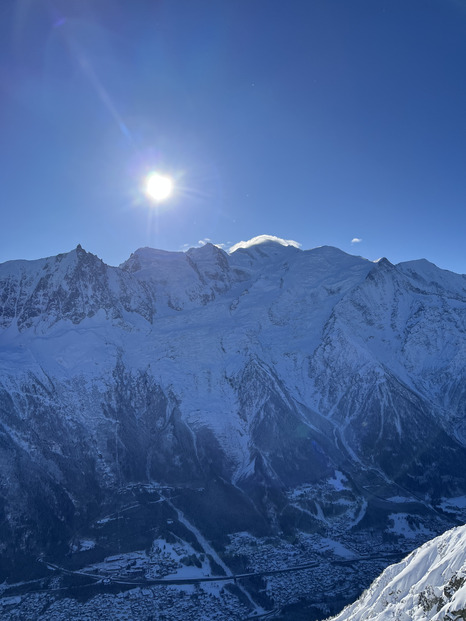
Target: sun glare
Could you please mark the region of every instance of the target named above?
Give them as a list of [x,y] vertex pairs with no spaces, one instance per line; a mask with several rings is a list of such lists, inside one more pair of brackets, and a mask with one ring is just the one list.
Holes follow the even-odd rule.
[[163,175],[159,173],[151,173],[146,180],[146,194],[152,199],[157,202],[161,202],[167,199],[172,195],[174,187],[173,181],[171,177]]

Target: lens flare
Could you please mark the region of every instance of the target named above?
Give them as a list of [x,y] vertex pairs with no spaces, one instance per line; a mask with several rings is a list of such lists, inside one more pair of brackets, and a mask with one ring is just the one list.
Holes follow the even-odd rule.
[[146,180],[146,194],[156,202],[161,202],[167,199],[172,195],[174,187],[173,179],[171,177],[154,172],[149,175]]

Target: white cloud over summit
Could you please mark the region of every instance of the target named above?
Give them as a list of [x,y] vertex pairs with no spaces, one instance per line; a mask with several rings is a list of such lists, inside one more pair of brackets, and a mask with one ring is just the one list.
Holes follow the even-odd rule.
[[275,236],[269,235],[261,235],[253,238],[247,241],[241,241],[232,246],[227,252],[231,253],[241,248],[247,248],[267,242],[275,242],[280,244],[284,246],[293,246],[297,248],[301,247],[300,243],[293,240],[286,240]]

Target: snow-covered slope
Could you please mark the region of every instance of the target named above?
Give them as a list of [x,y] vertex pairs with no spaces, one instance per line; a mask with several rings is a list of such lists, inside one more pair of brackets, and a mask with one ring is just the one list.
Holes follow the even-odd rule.
[[430,541],[414,551],[401,562],[387,568],[373,583],[365,593],[353,604],[344,609],[338,616],[334,617],[334,621],[361,621],[367,619],[378,621],[386,621],[393,618],[402,621],[419,620],[446,621],[466,619],[466,525],[452,529]]

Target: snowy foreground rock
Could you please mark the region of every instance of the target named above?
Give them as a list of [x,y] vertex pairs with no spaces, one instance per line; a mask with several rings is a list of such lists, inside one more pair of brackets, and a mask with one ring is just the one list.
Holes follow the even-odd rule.
[[[71,252],[35,261],[12,261],[0,265],[0,580],[0,603],[10,618],[59,618],[114,617],[127,604],[129,618],[186,618],[201,611],[205,618],[235,619],[265,610],[295,618],[301,613],[315,619],[335,613],[360,594],[383,569],[429,539],[466,520],[466,277],[443,270],[424,260],[392,265],[386,258],[374,263],[327,246],[304,251],[282,241],[263,238],[261,243],[241,244],[231,255],[210,244],[181,253],[141,248],[119,267],[111,267],[79,246]],[[223,578],[216,586],[202,581],[212,576]]]
[[358,601],[344,609],[333,621],[354,621],[368,619],[376,621],[387,621],[392,618],[401,621],[422,620],[443,621],[464,620],[466,616],[466,525],[450,530],[425,544],[413,552],[400,563],[390,566],[373,583]]

